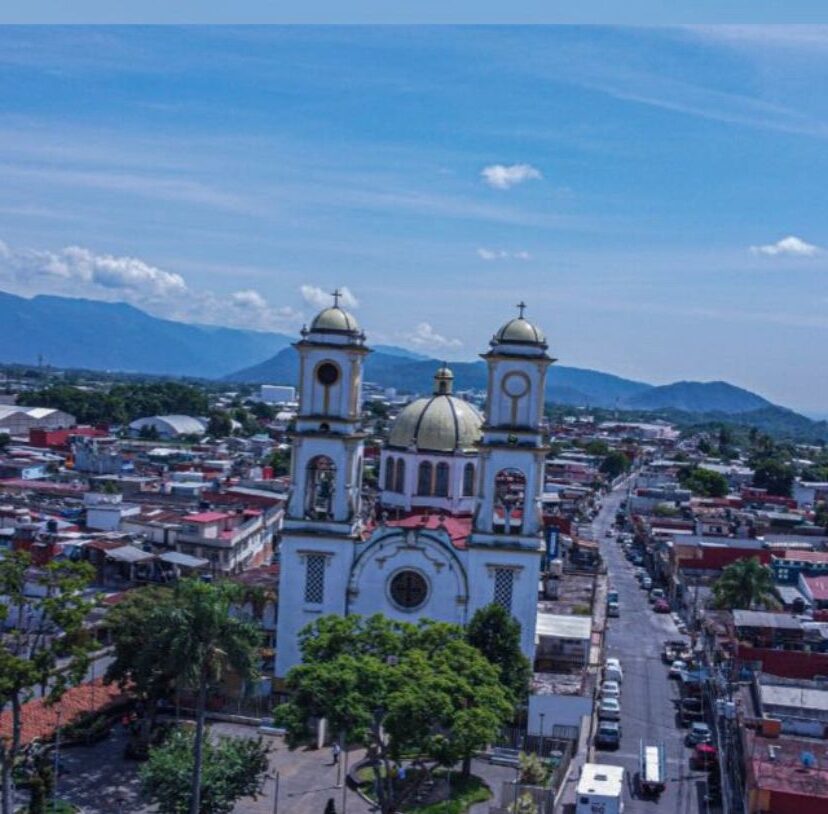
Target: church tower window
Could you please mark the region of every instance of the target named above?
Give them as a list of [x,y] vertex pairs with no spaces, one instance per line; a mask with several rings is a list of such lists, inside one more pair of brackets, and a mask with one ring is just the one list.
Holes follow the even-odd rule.
[[418,477],[417,494],[423,496],[429,496],[432,492],[432,463],[425,461],[420,463],[418,471]]
[[439,462],[436,467],[435,478],[435,495],[441,497],[447,497],[449,492],[449,465],[445,462]]
[[391,579],[389,585],[389,591],[391,599],[401,610],[415,610],[424,604],[428,596],[428,584],[424,576],[415,570],[407,569],[397,572]]
[[394,482],[395,476],[395,459],[391,457],[386,458],[385,481],[385,490],[390,492],[395,490],[395,486]]
[[405,460],[402,458],[397,458],[396,469],[394,491],[401,494],[405,492]]
[[473,463],[470,462],[465,465],[463,473],[463,496],[474,496],[475,467]]
[[507,611],[511,612],[514,577],[514,570],[505,568],[495,568],[494,582],[493,603],[501,606]]
[[326,557],[323,555],[311,554],[306,557],[305,589],[304,594],[304,602],[312,604],[322,604],[324,597],[324,575],[326,563]]
[[332,460],[326,456],[315,456],[309,463],[307,468],[306,495],[305,515],[311,519],[326,520],[332,517],[333,513],[335,487],[336,479],[336,468]]
[[495,478],[495,494],[493,526],[501,533],[518,535],[522,533],[524,520],[526,479],[524,473],[517,469],[506,469],[498,472]]

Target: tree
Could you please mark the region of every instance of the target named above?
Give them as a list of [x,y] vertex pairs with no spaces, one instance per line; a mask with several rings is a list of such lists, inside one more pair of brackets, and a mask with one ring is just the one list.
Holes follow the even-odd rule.
[[522,795],[517,801],[511,804],[508,809],[509,814],[538,814],[538,808],[531,795],[527,793]]
[[[11,709],[11,737],[0,741],[0,771],[2,775],[2,814],[13,814],[12,771],[21,754],[22,708],[38,686],[49,701],[57,702],[69,687],[80,682],[88,669],[92,644],[84,628],[84,621],[95,603],[82,593],[94,576],[94,569],[86,563],[55,561],[36,571],[30,570],[31,560],[27,552],[10,552],[0,559],[0,594],[6,601],[0,605],[0,708]],[[29,590],[33,582],[38,589]]]
[[174,692],[176,676],[174,654],[169,651],[170,639],[164,632],[176,598],[174,591],[165,587],[146,587],[129,592],[124,600],[111,610],[105,621],[113,643],[114,659],[107,669],[105,679],[107,683],[116,683],[123,688],[129,687],[131,693],[144,703],[138,750],[143,755],[148,750],[159,702]]
[[493,603],[475,612],[468,626],[466,634],[468,642],[482,653],[499,671],[501,682],[510,691],[516,704],[522,702],[528,693],[532,670],[531,664],[522,651],[520,645],[521,627],[519,622],[500,605]]
[[232,420],[229,414],[225,411],[217,410],[210,411],[206,432],[215,438],[223,438],[231,435],[233,428]]
[[359,743],[365,747],[374,772],[380,810],[385,814],[396,811],[393,765],[404,754],[414,754],[449,767],[461,759],[467,771],[471,755],[492,741],[513,710],[509,693],[499,680],[497,668],[465,640],[461,627],[422,619],[416,626],[377,615],[368,618],[325,616],[303,630],[299,640],[304,663],[291,668],[285,681],[292,700],[276,709],[276,720],[287,728],[289,744],[294,747],[306,741],[309,719],[326,717],[333,732],[341,733],[349,743]]
[[[260,793],[268,765],[268,747],[259,739],[221,737],[215,743],[209,739],[203,744],[201,794],[196,814],[230,814],[237,800],[247,796],[256,796]],[[190,778],[193,773],[194,753],[194,734],[178,728],[164,744],[151,750],[148,761],[140,771],[144,791],[159,807],[161,814],[183,814],[191,809],[191,790]]]
[[11,437],[7,432],[2,432],[0,435],[0,451],[4,451],[11,443]]
[[262,422],[272,421],[276,415],[276,409],[272,406],[262,401],[254,401],[249,407],[250,412],[255,416],[255,418]]
[[606,455],[600,466],[600,471],[612,480],[628,470],[630,466],[629,458],[623,453],[617,450],[613,450]]
[[754,465],[753,486],[766,489],[769,494],[790,497],[795,475],[793,467],[776,457],[762,459]]
[[756,556],[749,559],[741,559],[725,567],[721,575],[713,585],[714,606],[723,609],[751,609],[757,607],[773,609],[780,607],[770,569],[762,564]]
[[268,460],[268,464],[272,467],[274,476],[277,477],[288,475],[290,471],[290,454],[289,450],[276,449],[271,455]]
[[527,785],[544,786],[548,779],[549,773],[546,766],[539,756],[534,753],[528,753],[520,752],[519,759],[520,783]]
[[253,624],[230,613],[241,595],[241,587],[233,583],[206,583],[196,579],[182,580],[177,586],[175,600],[160,634],[163,640],[159,646],[159,652],[171,653],[171,666],[176,675],[176,680],[196,692],[196,727],[193,742],[193,755],[190,814],[201,814],[202,755],[204,748],[204,720],[208,690],[220,681],[227,670],[232,669],[244,680],[252,679],[256,674],[256,660],[260,634]]
[[727,495],[729,489],[727,480],[721,473],[699,467],[683,467],[678,474],[679,482],[686,488],[691,490],[693,494],[705,497],[723,497]]
[[594,439],[588,442],[584,446],[584,451],[590,455],[599,456],[607,456],[610,451],[606,441]]

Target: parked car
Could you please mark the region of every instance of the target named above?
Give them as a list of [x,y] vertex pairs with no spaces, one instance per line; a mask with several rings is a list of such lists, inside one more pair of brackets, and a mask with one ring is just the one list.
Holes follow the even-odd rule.
[[664,590],[661,588],[652,588],[649,593],[649,601],[652,603],[660,599],[665,599],[666,597]]
[[611,538],[615,536],[615,532],[612,528],[608,528],[606,532],[606,536],[607,538]]
[[642,566],[644,561],[643,556],[639,553],[637,553],[633,556],[632,561],[633,565],[638,566]]
[[619,659],[610,657],[605,660],[604,671],[604,680],[608,680],[617,681],[620,685],[623,681],[623,670]]
[[653,609],[657,613],[665,613],[665,614],[670,612],[670,606],[668,602],[664,599],[657,599],[654,603]]
[[681,723],[685,726],[695,721],[702,721],[704,717],[703,705],[700,698],[684,698],[680,700],[679,714]]
[[595,744],[597,748],[604,749],[616,749],[620,747],[621,739],[621,724],[614,721],[603,721],[599,723],[595,739]]
[[617,681],[610,680],[606,680],[601,684],[600,697],[603,698],[613,698],[620,699],[621,687]]
[[607,606],[607,616],[615,618],[620,617],[620,604],[616,601],[614,602],[609,602]]
[[687,664],[682,660],[674,660],[671,664],[668,671],[668,677],[672,679],[676,679],[680,677],[682,671],[687,670]]
[[709,744],[712,740],[712,733],[709,726],[703,722],[694,722],[691,727],[685,739],[686,745],[691,746],[695,746],[699,744]]
[[648,576],[644,576],[641,580],[641,586],[645,591],[649,591],[652,587],[652,579]]
[[686,662],[685,653],[688,659],[690,655],[688,642],[681,640],[671,640],[665,641],[662,652],[661,658],[663,663],[668,665],[678,659]]
[[620,703],[618,699],[610,698],[600,700],[598,708],[598,716],[599,720],[610,720],[617,721],[620,719],[621,711]]

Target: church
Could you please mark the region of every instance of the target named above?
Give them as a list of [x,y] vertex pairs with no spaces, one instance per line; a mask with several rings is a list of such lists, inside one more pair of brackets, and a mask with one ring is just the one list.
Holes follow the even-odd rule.
[[465,626],[477,610],[494,602],[506,608],[521,624],[523,652],[533,659],[539,572],[543,542],[540,504],[547,450],[541,429],[547,368],[552,362],[543,333],[524,317],[524,306],[494,334],[483,357],[489,367],[485,414],[452,393],[453,373],[445,365],[435,372],[433,393],[406,406],[394,422],[380,459],[378,512],[367,512],[362,505],[363,446],[366,436],[361,427],[361,388],[363,363],[369,351],[363,330],[335,297],[333,306],[320,311],[295,344],[300,359],[299,408],[293,440],[292,487],[286,509],[280,553],[279,610],[277,632],[276,676],[282,676],[300,660],[298,633],[324,614],[376,614],[408,622],[426,617]]

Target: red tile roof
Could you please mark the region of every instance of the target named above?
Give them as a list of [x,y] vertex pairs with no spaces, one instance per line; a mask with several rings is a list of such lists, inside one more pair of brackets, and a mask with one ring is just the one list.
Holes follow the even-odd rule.
[[218,522],[232,516],[224,512],[208,511],[206,512],[198,513],[184,516],[185,522],[200,523],[209,523]]
[[828,577],[811,577],[803,576],[802,578],[815,601],[824,601],[828,600]]
[[[409,529],[426,529],[435,530],[442,527],[448,534],[454,547],[460,549],[466,548],[468,538],[471,532],[472,524],[472,515],[447,515],[441,516],[436,513],[423,513],[417,512],[399,519],[388,519],[385,524],[390,527]],[[372,524],[366,530],[369,535],[379,524]]]
[[828,552],[824,551],[796,550],[786,550],[782,556],[786,560],[816,563],[828,563]]
[[[26,745],[36,739],[45,739],[51,736],[58,725],[58,715],[60,715],[60,725],[65,725],[82,713],[101,710],[127,696],[115,685],[104,685],[102,679],[97,680],[69,689],[60,701],[53,705],[47,705],[43,699],[35,699],[24,704],[22,708],[22,723],[21,744]],[[7,739],[11,736],[12,714],[10,709],[0,713],[0,738]]]

